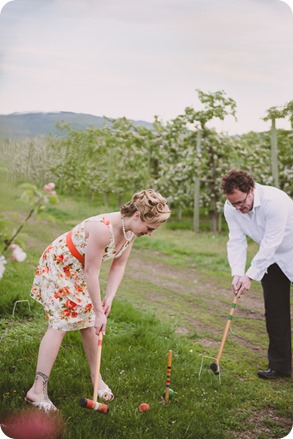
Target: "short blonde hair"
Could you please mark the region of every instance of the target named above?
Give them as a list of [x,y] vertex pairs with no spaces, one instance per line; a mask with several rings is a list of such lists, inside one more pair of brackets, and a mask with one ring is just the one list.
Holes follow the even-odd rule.
[[171,212],[167,204],[167,200],[164,198],[157,192],[152,189],[147,189],[134,194],[131,200],[123,205],[120,210],[122,215],[126,217],[131,217],[137,210],[140,214],[140,218],[143,222],[147,222],[150,224],[160,224],[168,219],[171,213]]

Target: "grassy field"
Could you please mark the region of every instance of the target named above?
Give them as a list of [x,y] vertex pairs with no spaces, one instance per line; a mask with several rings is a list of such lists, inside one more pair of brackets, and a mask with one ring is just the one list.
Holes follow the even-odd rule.
[[[253,290],[239,301],[222,357],[220,381],[209,369],[208,365],[216,355],[229,312],[232,296],[229,286],[231,280],[226,259],[226,236],[203,233],[196,235],[189,231],[174,230],[166,224],[152,236],[138,239],[131,255],[125,276],[112,309],[104,339],[101,370],[104,378],[115,394],[115,400],[109,404],[110,412],[106,415],[80,408],[78,403],[81,397],[93,398],[87,363],[78,331],[67,334],[53,370],[49,384],[50,397],[59,409],[64,423],[63,439],[129,438],[140,439],[251,439],[284,438],[292,428],[293,385],[291,380],[286,379],[275,382],[261,381],[256,376],[257,369],[266,367],[266,350],[267,342],[260,285],[255,283]],[[48,210],[57,219],[54,223],[33,218],[25,227],[20,238],[29,257],[22,263],[9,261],[3,278],[0,282],[0,424],[12,414],[27,410],[24,397],[34,378],[39,343],[46,328],[42,308],[28,297],[37,261],[44,248],[57,236],[81,220],[96,213],[95,207],[79,200],[61,199],[58,205]],[[20,190],[3,181],[1,185],[1,211],[7,230],[13,231],[25,216],[29,206],[19,199]],[[168,350],[173,352],[171,384],[176,396],[166,408],[161,399],[165,386]],[[145,401],[152,407],[149,412],[140,413],[137,406]],[[101,286],[105,286],[108,267],[106,263],[101,274]],[[257,248],[250,242],[249,258]]]

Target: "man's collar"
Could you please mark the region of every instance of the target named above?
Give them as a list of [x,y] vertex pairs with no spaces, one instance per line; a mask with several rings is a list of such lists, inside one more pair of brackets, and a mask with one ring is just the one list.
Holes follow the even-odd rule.
[[261,204],[260,195],[260,188],[258,184],[256,182],[255,184],[253,196],[254,194],[253,207],[251,210],[252,211],[254,211],[257,206],[258,208]]

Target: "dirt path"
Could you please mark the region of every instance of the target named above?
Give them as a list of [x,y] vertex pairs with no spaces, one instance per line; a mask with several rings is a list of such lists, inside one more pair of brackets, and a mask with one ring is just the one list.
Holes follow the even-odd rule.
[[[134,249],[131,255],[122,289],[119,293],[119,298],[131,301],[133,305],[155,313],[160,319],[166,319],[174,325],[177,333],[192,334],[196,333],[204,346],[218,346],[221,337],[228,317],[233,296],[229,283],[225,286],[225,281],[221,280],[219,286],[219,281],[214,277],[197,272],[196,269],[174,267],[167,263],[168,257],[151,251]],[[263,341],[266,337],[264,322],[264,312],[262,294],[259,290],[250,292],[238,302],[235,312],[235,322],[233,331],[231,326],[231,333],[241,344],[254,351],[264,351],[265,347]],[[256,337],[256,329],[261,332],[261,337]]]

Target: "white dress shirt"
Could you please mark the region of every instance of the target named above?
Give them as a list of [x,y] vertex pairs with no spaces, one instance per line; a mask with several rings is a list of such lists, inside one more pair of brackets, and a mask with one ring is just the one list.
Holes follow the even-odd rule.
[[[244,214],[226,202],[224,206],[224,213],[229,229],[229,239],[227,244],[228,258],[231,269],[232,276],[237,275],[241,276],[245,274],[250,278],[254,280],[261,280],[270,265],[276,263],[290,280],[293,281],[293,200],[284,192],[274,187],[261,185],[256,183],[254,190],[254,200],[252,210],[248,213]],[[247,235],[259,245],[259,249],[252,260],[251,264],[246,273],[247,241]]]

